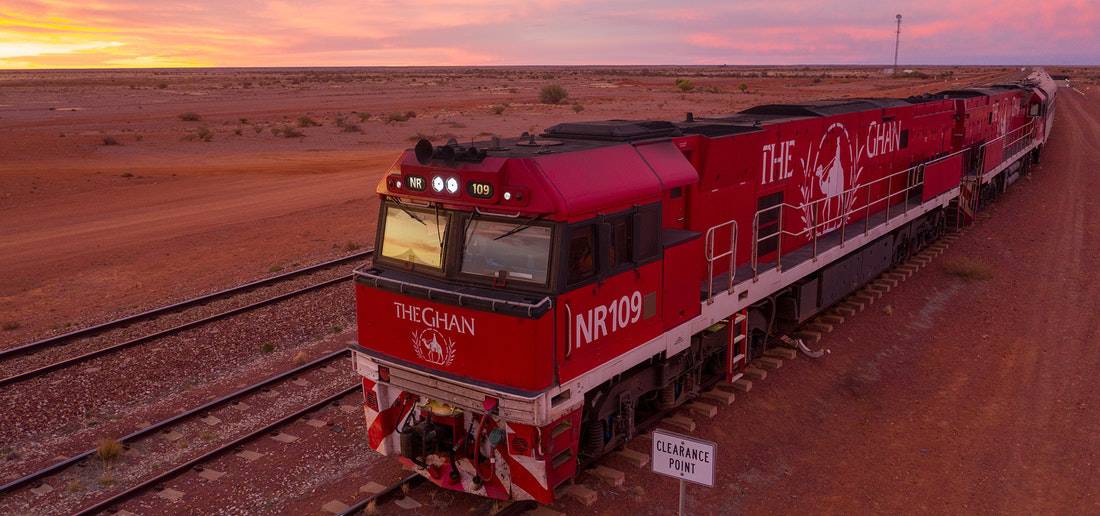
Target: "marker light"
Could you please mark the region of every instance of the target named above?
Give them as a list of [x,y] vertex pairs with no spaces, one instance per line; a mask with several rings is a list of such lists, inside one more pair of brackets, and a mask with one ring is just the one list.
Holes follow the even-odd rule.
[[448,192],[453,194],[457,193],[458,189],[458,182],[455,178],[451,177],[451,178],[447,179],[446,186]]
[[399,179],[395,184],[396,188],[399,189],[402,187],[402,183]]
[[507,192],[506,190],[503,195],[503,199],[507,201],[511,200],[512,196],[511,192]]
[[443,178],[439,176],[435,176],[432,180],[432,186],[434,191],[438,192],[442,192],[444,188],[444,182]]

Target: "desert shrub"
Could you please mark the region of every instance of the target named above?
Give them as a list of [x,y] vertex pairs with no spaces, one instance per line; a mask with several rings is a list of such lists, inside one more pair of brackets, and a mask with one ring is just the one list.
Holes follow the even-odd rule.
[[250,123],[248,118],[239,118],[239,123],[243,125],[246,125]]
[[297,126],[301,128],[318,126],[322,125],[310,117],[305,115],[298,117],[297,122]]
[[264,128],[258,125],[254,125],[253,128],[254,132],[257,133],[257,134],[262,132]]
[[565,100],[568,96],[567,90],[559,84],[551,84],[543,87],[540,91],[539,98],[541,103],[550,104],[559,104]]
[[181,121],[194,122],[202,120],[202,118],[199,114],[192,112],[187,112],[179,115],[178,117]]
[[105,136],[102,140],[102,145],[107,146],[117,146],[122,144],[116,139],[112,136]]
[[738,90],[742,93],[747,93],[749,88],[747,84],[743,83],[742,83],[738,86]]
[[688,79],[679,78],[675,80],[675,84],[678,89],[683,92],[687,92],[694,89],[694,84]]
[[369,113],[359,113],[357,114],[361,122],[365,122],[369,120],[370,119],[372,115]]
[[580,113],[580,112],[584,111],[585,107],[582,104],[578,103],[574,103],[572,106],[572,110],[576,113]]
[[0,327],[4,331],[12,331],[17,329],[21,326],[19,322],[15,321],[6,321]]
[[293,358],[292,361],[294,365],[300,365],[305,364],[308,360],[308,355],[303,351],[298,351]]
[[261,343],[260,350],[263,353],[270,353],[274,351],[274,344],[273,344],[269,342]]
[[493,114],[497,115],[501,115],[507,108],[508,107],[503,104],[498,104],[491,106],[490,110]]
[[362,131],[360,126],[356,124],[346,124],[342,127],[342,131],[346,133],[361,133]]
[[988,279],[992,277],[992,271],[990,267],[981,261],[971,258],[964,257],[943,262],[943,269],[947,274],[961,278],[968,281],[975,281]]
[[390,113],[385,116],[385,120],[387,123],[392,122],[403,122],[408,121],[410,117],[403,113]]
[[209,142],[213,140],[214,134],[212,130],[204,126],[184,137],[183,140],[188,141],[194,141]]
[[105,464],[109,464],[117,459],[121,455],[123,448],[120,442],[114,439],[104,438],[97,443],[96,452],[96,457]]
[[234,134],[237,136],[242,136],[243,133],[241,128],[240,130],[239,128],[234,130]]
[[362,247],[357,243],[352,241],[348,241],[344,247],[345,251],[346,251],[350,252],[359,250]]
[[813,84],[819,84],[823,82],[822,78],[820,77],[815,77],[812,81]]
[[272,127],[271,131],[273,135],[282,137],[287,138],[298,138],[306,136],[302,132],[292,127],[284,125],[285,126]]
[[120,173],[120,177],[125,178],[132,178],[136,176],[132,173],[130,172],[126,172],[121,174]]
[[165,89],[169,86],[165,83],[160,83],[156,85],[158,89]]

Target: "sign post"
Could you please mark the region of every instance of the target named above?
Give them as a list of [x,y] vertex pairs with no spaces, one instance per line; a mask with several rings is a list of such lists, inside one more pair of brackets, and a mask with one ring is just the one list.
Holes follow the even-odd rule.
[[653,432],[652,445],[652,472],[679,479],[679,514],[683,516],[687,482],[713,487],[715,477],[716,443],[656,428]]

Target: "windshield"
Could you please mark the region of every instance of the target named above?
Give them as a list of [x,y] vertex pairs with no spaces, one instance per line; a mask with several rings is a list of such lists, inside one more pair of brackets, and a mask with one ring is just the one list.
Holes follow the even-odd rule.
[[428,267],[440,268],[442,263],[443,238],[446,232],[448,217],[446,212],[399,205],[388,205],[386,213],[383,240],[381,251],[382,256]]
[[503,271],[503,278],[543,284],[547,282],[551,242],[551,228],[546,226],[530,225],[523,223],[502,222],[482,219],[472,219],[466,229],[465,246],[461,269],[463,273],[482,276],[499,277]]

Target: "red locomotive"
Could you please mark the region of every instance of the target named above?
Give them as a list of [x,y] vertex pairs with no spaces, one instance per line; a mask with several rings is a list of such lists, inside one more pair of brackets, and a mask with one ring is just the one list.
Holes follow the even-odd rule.
[[363,377],[369,444],[381,453],[395,456],[440,486],[499,499],[553,500],[554,488],[576,474],[579,466],[630,438],[641,427],[718,381],[735,381],[748,362],[762,354],[773,336],[787,333],[937,237],[948,224],[965,223],[985,197],[997,194],[1038,158],[1053,120],[1056,85],[1041,71],[1018,83],[949,91],[906,99],[851,99],[759,106],[726,117],[692,117],[680,122],[619,120],[560,124],[539,135],[471,144],[434,146],[423,140],[394,163],[377,189],[382,199],[374,262],[355,272],[359,344],[353,347],[357,372]]

